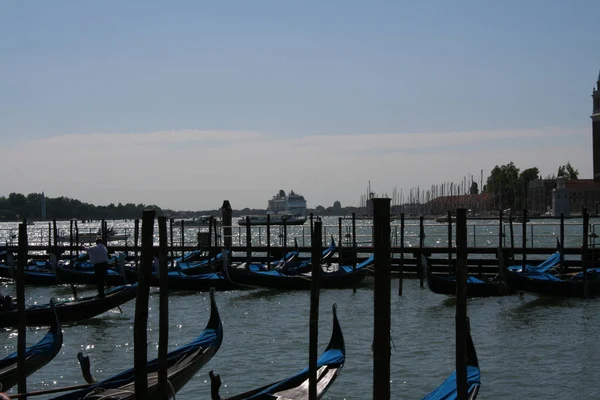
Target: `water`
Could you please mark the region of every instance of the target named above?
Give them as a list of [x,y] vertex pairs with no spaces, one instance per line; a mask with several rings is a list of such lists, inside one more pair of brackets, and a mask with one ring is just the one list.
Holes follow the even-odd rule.
[[[598,347],[600,302],[592,300],[568,299],[542,299],[526,294],[506,297],[469,300],[468,307],[474,340],[482,370],[481,399],[543,398],[548,399],[600,399],[600,383],[596,378],[600,351]],[[223,381],[221,395],[232,395],[292,374],[308,364],[309,292],[284,292],[256,289],[244,291],[218,292],[216,297],[224,325],[224,341],[218,353],[178,395],[178,399],[210,399],[209,369],[220,373]],[[444,380],[454,367],[454,327],[455,301],[420,288],[417,280],[406,280],[402,298],[397,295],[397,282],[393,283],[391,309],[392,336],[394,345],[391,360],[391,391],[393,399],[420,399]],[[64,345],[58,356],[46,366],[28,378],[28,389],[33,390],[83,383],[76,356],[82,350],[91,356],[93,375],[99,380],[132,366],[134,301],[122,306],[123,313],[112,311],[89,321],[64,327]],[[325,398],[362,400],[372,398],[372,378],[373,292],[372,281],[368,280],[354,293],[350,290],[323,290],[320,299],[319,349],[323,351],[331,332],[331,305],[337,302],[339,319],[346,339],[347,361],[337,380],[328,392]],[[171,349],[186,343],[199,334],[206,324],[209,313],[209,300],[206,294],[185,292],[170,295],[169,341]],[[149,326],[149,357],[156,356],[158,333],[158,293],[153,290],[150,299]],[[27,287],[27,303],[46,302],[50,296],[69,297],[69,287],[38,288]],[[17,345],[16,330],[0,331],[0,357],[14,351]],[[27,333],[28,344],[39,340],[46,330],[30,328]],[[14,293],[14,284],[2,287],[3,292]]]
[[[600,399],[600,388],[595,369],[600,359],[598,348],[600,301],[574,299],[542,299],[527,295],[469,300],[469,309],[473,336],[481,364],[482,382],[480,398],[491,399],[529,398],[560,399]],[[216,293],[224,327],[224,341],[218,353],[178,395],[178,399],[210,399],[209,369],[220,373],[223,381],[221,395],[232,395],[295,373],[308,364],[309,293],[248,290]],[[393,348],[391,363],[391,391],[393,399],[420,399],[444,380],[454,368],[454,300],[420,289],[417,280],[406,280],[402,298],[396,295],[397,285],[394,281],[391,307]],[[58,356],[46,366],[28,378],[28,389],[33,390],[84,383],[75,354],[81,350],[91,356],[93,376],[103,379],[132,366],[134,305],[133,301],[122,306],[122,314],[115,310],[84,322],[64,327],[64,345]],[[321,293],[320,318],[320,352],[326,347],[331,330],[331,304],[337,303],[340,322],[346,338],[347,362],[337,380],[325,396],[330,399],[364,400],[372,397],[373,288],[370,279],[354,293],[350,290],[326,290]],[[171,293],[169,335],[170,349],[189,342],[203,330],[209,315],[209,301],[206,293]],[[493,221],[469,221],[470,245],[495,247],[498,243],[498,223]],[[528,239],[537,246],[553,247],[560,228],[554,221],[537,222],[528,228]],[[70,287],[27,288],[27,304],[46,303],[50,297],[65,298],[71,295]],[[158,333],[158,293],[153,289],[150,300],[149,325],[149,357],[156,357]],[[446,226],[429,222],[426,228],[426,246],[446,246]],[[16,330],[0,330],[0,358],[15,350],[17,343]],[[566,246],[581,246],[581,220],[568,220]],[[290,227],[289,246],[297,236],[300,245],[309,246],[308,227]],[[47,242],[47,224],[36,223],[30,230],[30,237]],[[418,227],[413,220],[407,228],[406,246],[418,246]],[[337,218],[326,218],[324,239],[337,234]],[[27,344],[35,343],[47,330],[30,328],[27,333]],[[369,221],[359,221],[358,235],[368,241],[371,227]],[[7,241],[8,228],[16,230],[16,224],[0,223],[0,240]],[[266,242],[266,229],[252,231],[253,243]],[[234,230],[234,243],[245,243],[245,230]],[[111,222],[117,229],[132,229],[132,221]],[[15,285],[0,286],[2,293],[14,295]],[[193,242],[196,230],[185,230],[186,241]],[[516,246],[521,244],[520,227],[515,227]],[[278,244],[278,231],[274,229],[271,243]],[[58,227],[67,233],[68,222],[60,222]],[[98,229],[99,223],[83,225],[89,229]],[[177,244],[181,233],[175,229],[174,239]],[[90,286],[89,293],[80,288],[81,295],[94,293]],[[392,226],[393,241],[398,229]],[[591,231],[595,231],[598,220],[591,225]]]

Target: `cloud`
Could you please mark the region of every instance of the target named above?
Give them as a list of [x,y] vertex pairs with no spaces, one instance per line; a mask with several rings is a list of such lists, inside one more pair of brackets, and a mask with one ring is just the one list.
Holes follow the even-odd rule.
[[97,204],[128,202],[151,204],[177,209],[216,209],[228,198],[234,208],[253,207],[266,208],[267,199],[280,189],[293,189],[306,196],[309,207],[332,205],[336,199],[344,205],[357,205],[369,182],[375,192],[391,194],[394,188],[407,190],[417,186],[424,188],[447,181],[461,182],[464,176],[473,175],[478,182],[482,168],[486,178],[492,168],[512,161],[521,169],[537,166],[544,175],[555,173],[559,165],[571,161],[584,178],[592,176],[589,128],[575,129],[546,128],[544,129],[465,132],[361,134],[345,135],[316,135],[292,137],[256,132],[185,130],[129,134],[100,133],[72,134],[18,142],[0,149],[1,166],[5,173],[3,191],[27,193],[45,191],[48,196],[66,196]]

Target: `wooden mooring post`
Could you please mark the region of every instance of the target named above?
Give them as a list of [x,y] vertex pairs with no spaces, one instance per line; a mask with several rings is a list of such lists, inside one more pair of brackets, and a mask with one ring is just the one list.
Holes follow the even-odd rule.
[[373,371],[373,400],[390,400],[390,336],[391,322],[390,318],[391,286],[390,256],[391,252],[390,233],[390,198],[373,198],[372,202],[373,208],[373,242],[375,262],[374,279],[374,310]]
[[567,266],[564,261],[564,246],[565,234],[564,217],[564,213],[561,213],[560,220],[560,241],[558,250],[560,255],[560,261],[561,269],[563,273],[567,273]]
[[[425,232],[424,234],[424,217],[421,215],[419,219],[419,247],[421,251],[423,250],[424,246]],[[423,266],[421,261],[422,259],[420,256],[417,262],[418,264],[417,274],[419,278],[420,286],[422,289],[424,286],[424,277],[423,270],[424,266]]]
[[229,200],[224,200],[221,208],[222,216],[222,221],[223,239],[224,247],[229,250],[231,249],[232,245],[232,208],[230,204]]
[[[499,210],[499,219],[498,224],[499,222],[498,241],[499,239],[498,246],[499,248],[503,248],[503,240],[504,236],[503,231],[504,224],[503,223],[503,210]],[[511,241],[512,239],[512,229],[511,231]],[[510,219],[510,214],[509,217]]]
[[459,208],[456,212],[456,237],[457,257],[456,280],[457,289],[455,326],[456,332],[456,370],[457,396],[458,400],[468,400],[466,347],[467,337],[467,261],[468,256],[467,251],[467,213],[465,208]]
[[342,217],[339,217],[338,220],[338,245],[337,243],[339,258],[339,264],[340,266],[344,265],[343,238],[343,232]]
[[252,254],[251,250],[252,244],[252,238],[251,231],[250,218],[248,215],[246,218],[246,249],[247,247],[246,261],[249,267],[251,260]]
[[453,247],[452,242],[452,213],[449,209],[447,216],[448,214],[448,232],[447,230],[448,238],[448,261],[449,273],[450,275],[454,274],[453,259],[453,255],[452,251]]
[[136,272],[139,272],[139,233],[140,221],[139,219],[135,219],[134,224],[134,259]]
[[400,250],[401,248],[398,276],[398,295],[402,297],[403,289],[403,279],[404,257],[404,253],[405,245],[404,241],[405,221],[405,214],[401,212],[400,217]]
[[583,227],[582,254],[582,264],[584,284],[583,287],[584,291],[583,292],[585,298],[589,298],[589,292],[588,283],[589,279],[588,270],[589,254],[588,250],[589,230],[589,215],[586,208],[583,208],[582,212],[583,216],[582,227]]
[[166,217],[158,216],[159,242],[159,286],[160,290],[159,299],[159,332],[158,355],[158,378],[160,390],[160,397],[165,400],[169,398],[169,385],[167,373],[168,363],[167,357],[168,351],[168,329],[168,277],[167,248],[167,230]]
[[317,400],[317,365],[319,308],[321,265],[320,260],[322,249],[322,220],[315,220],[311,235],[311,254],[312,258],[311,267],[311,282],[310,305],[309,334],[309,400]]
[[28,253],[28,245],[27,224],[25,219],[19,226],[18,237],[18,256],[17,269],[16,290],[17,302],[18,324],[17,351],[17,375],[18,393],[27,393],[26,380],[27,376],[25,366],[26,359],[25,355],[26,351],[26,323],[25,300],[25,268],[27,263]]
[[522,223],[522,271],[524,272],[526,271],[527,255],[526,249],[527,247],[527,210],[525,209],[523,210]]
[[509,215],[509,228],[511,239],[510,238],[511,254],[511,258],[514,262],[515,256],[515,248],[514,231],[513,224],[512,215]]
[[180,222],[180,230],[181,250],[181,256],[183,260],[183,258],[185,254],[185,221],[182,219]]
[[135,397],[139,399],[144,399],[148,397],[147,364],[147,327],[149,295],[149,281],[153,259],[153,241],[155,210],[144,210],[142,218],[142,246],[140,267],[138,273],[138,284],[135,307],[134,330],[134,355]]
[[266,242],[267,248],[267,269],[270,269],[271,251],[271,227],[270,214],[267,214],[266,216],[267,222],[266,220],[267,225],[266,228],[267,244]]

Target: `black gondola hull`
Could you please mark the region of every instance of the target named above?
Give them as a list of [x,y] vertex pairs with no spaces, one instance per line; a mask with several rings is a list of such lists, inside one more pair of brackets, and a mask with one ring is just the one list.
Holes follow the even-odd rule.
[[[61,323],[75,322],[91,318],[107,311],[135,298],[137,291],[137,286],[122,286],[106,292],[105,298],[100,298],[96,296],[77,300],[59,303],[55,305],[57,315]],[[26,308],[26,324],[29,326],[42,326],[51,325],[54,317],[51,309],[48,304],[41,306],[34,306]],[[0,312],[0,327],[15,327],[18,323],[17,310]]]
[[[529,277],[518,272],[506,270],[506,278],[509,286],[515,290],[522,291],[545,296],[566,297],[586,297],[585,289],[583,280],[566,280],[562,281],[546,280],[537,279]],[[596,279],[592,279],[588,281],[588,297],[596,297],[600,296],[600,280]]]

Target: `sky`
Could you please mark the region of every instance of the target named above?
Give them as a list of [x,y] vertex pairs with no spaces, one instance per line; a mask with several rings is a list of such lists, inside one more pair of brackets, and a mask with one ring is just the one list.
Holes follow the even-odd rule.
[[233,208],[266,208],[267,200],[280,189],[304,194],[309,207],[330,206],[337,200],[344,206],[357,206],[369,183],[374,192],[391,196],[394,188],[406,196],[411,188],[464,180],[464,176],[485,179],[494,167],[512,162],[522,170],[538,166],[543,176],[555,174],[559,166],[571,162],[583,178],[592,178],[591,126],[592,94],[600,69],[599,0],[550,0],[296,1],[265,0],[243,1],[31,1],[8,0],[0,3],[0,140],[1,194],[42,192],[51,197],[66,196],[94,204],[141,203],[179,210],[215,210],[228,198]]

